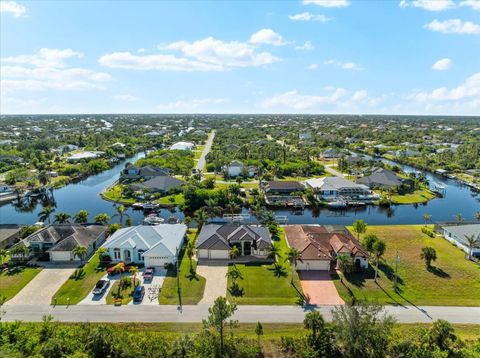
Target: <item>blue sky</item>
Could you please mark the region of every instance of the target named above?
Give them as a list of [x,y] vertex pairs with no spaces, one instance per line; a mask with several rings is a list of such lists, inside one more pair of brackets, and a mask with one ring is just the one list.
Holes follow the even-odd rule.
[[353,0],[243,1],[168,1],[0,1],[1,7],[1,113],[342,113],[415,114],[480,114],[480,0],[357,1]]

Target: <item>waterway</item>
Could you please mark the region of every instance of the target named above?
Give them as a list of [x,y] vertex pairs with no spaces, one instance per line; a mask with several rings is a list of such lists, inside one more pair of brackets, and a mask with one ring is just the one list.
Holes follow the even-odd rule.
[[[331,210],[327,208],[315,209],[308,208],[303,211],[276,210],[274,215],[286,217],[289,224],[329,224],[348,225],[357,219],[363,219],[371,225],[390,224],[418,224],[423,223],[422,214],[432,214],[432,221],[455,221],[455,214],[461,214],[466,221],[473,221],[475,212],[480,211],[480,193],[473,192],[470,188],[454,180],[435,175],[430,173],[426,173],[427,179],[432,182],[440,183],[446,187],[446,197],[435,199],[425,204],[415,205],[398,205],[385,208],[374,206],[369,206],[359,209],[337,210]],[[115,204],[104,200],[100,196],[101,191],[118,179],[119,175],[125,164],[121,162],[109,170],[89,178],[81,182],[68,185],[53,192],[56,202],[56,212],[66,212],[72,216],[80,210],[87,210],[90,214],[90,220],[99,213],[106,213],[111,216],[115,215]],[[27,211],[18,208],[13,203],[0,206],[0,224],[12,223],[19,224],[32,224],[38,221],[38,214],[42,209],[41,202],[34,205]],[[168,210],[162,209],[159,215],[166,219],[172,216],[183,220],[183,214],[178,209]],[[143,219],[143,212],[129,209],[125,212],[133,219],[134,223],[141,223]],[[409,172],[417,169],[404,165],[400,165],[404,171]],[[127,161],[134,162],[144,154],[138,154]],[[249,214],[249,209],[243,209],[242,213]],[[113,217],[112,222],[118,221],[118,217]]]

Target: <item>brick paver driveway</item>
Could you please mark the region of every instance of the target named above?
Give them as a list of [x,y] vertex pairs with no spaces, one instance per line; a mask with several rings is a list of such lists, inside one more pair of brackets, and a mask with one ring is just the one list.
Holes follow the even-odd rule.
[[307,300],[307,303],[313,305],[333,305],[344,304],[344,302],[339,295],[328,271],[320,271],[312,270],[310,271],[298,271],[299,276],[302,288]]
[[199,265],[196,272],[201,276],[203,276],[206,280],[204,295],[202,299],[198,304],[209,304],[213,303],[216,298],[220,296],[226,297],[227,287],[227,281],[226,274],[228,270],[228,266],[213,266]]
[[5,304],[10,305],[50,305],[52,297],[69,277],[70,277],[76,268],[68,267],[46,267],[33,279],[14,297]]

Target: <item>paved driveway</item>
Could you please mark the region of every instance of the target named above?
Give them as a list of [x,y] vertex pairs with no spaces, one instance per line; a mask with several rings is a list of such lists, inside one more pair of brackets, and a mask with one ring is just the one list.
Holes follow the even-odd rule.
[[157,269],[154,275],[152,280],[145,282],[141,276],[140,277],[141,281],[144,281],[141,283],[145,288],[145,294],[143,299],[140,303],[136,303],[132,301],[128,304],[135,305],[159,305],[158,298],[159,292],[163,285],[164,280],[166,276],[166,270],[159,270]]
[[50,305],[52,297],[69,277],[71,276],[75,269],[71,267],[46,267],[33,279],[14,297],[5,304],[11,305]]
[[339,295],[328,271],[321,271],[311,270],[309,271],[298,271],[299,276],[302,288],[308,303],[312,305],[333,305],[344,304],[344,302]]
[[227,292],[227,281],[226,274],[228,270],[228,266],[214,266],[199,265],[197,268],[197,273],[202,276],[206,279],[206,284],[203,298],[198,304],[209,304],[213,303],[216,298],[220,296],[225,297]]

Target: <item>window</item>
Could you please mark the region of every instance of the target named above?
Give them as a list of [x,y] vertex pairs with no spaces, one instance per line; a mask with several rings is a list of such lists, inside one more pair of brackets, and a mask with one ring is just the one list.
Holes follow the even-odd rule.
[[144,250],[140,249],[139,251],[138,249],[138,261],[142,261],[144,260],[143,256]]
[[116,260],[120,260],[121,258],[120,249],[116,248],[114,250],[114,259]]

